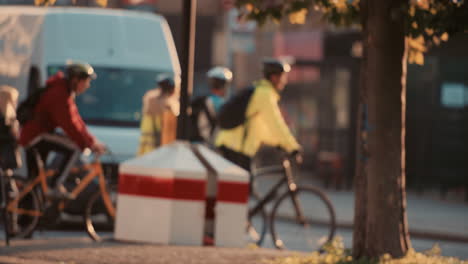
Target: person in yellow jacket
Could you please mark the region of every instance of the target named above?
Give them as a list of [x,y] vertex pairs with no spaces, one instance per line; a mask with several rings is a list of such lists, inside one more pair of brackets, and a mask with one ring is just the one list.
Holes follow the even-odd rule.
[[153,150],[161,145],[169,143],[175,140],[177,117],[179,113],[179,94],[180,78],[178,75],[174,76],[173,74],[162,74],[157,79],[158,87],[149,91],[144,95],[143,100],[142,116],[140,126],[140,142],[137,155],[142,155]]
[[221,130],[217,136],[215,144],[218,148],[224,157],[247,170],[250,171],[250,160],[262,145],[266,145],[279,147],[290,153],[295,155],[300,153],[301,148],[287,126],[278,106],[280,94],[284,89],[288,81],[287,77],[291,67],[289,64],[279,60],[270,58],[263,61],[263,69],[264,79],[254,82],[254,91],[247,106],[245,122],[241,125],[232,129],[225,130]]

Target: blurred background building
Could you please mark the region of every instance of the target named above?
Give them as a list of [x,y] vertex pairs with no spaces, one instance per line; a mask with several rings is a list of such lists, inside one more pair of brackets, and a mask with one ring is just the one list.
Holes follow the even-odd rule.
[[[232,68],[235,76],[231,91],[246,87],[254,80],[261,77],[260,59],[265,56],[283,56],[296,62],[290,77],[290,84],[283,96],[281,104],[284,116],[305,150],[306,166],[316,172],[330,172],[321,176],[336,179],[335,186],[351,188],[354,173],[357,103],[357,94],[359,83],[359,59],[361,51],[359,31],[351,29],[345,30],[322,24],[319,14],[309,14],[305,25],[292,25],[288,23],[270,24],[260,27],[252,22],[238,22],[233,0],[197,0],[194,97],[207,92],[205,72],[214,65],[222,65]],[[463,190],[468,200],[468,73],[468,37],[465,33],[431,50],[426,56],[426,62],[424,66],[409,65],[408,72],[407,107],[407,177],[409,187],[418,189],[437,188],[443,194],[454,188]],[[183,1],[151,0],[108,0],[106,8],[122,8],[162,14],[168,21],[180,55],[182,23],[181,13]],[[58,0],[54,5],[98,6],[95,0]],[[0,0],[0,4],[29,5],[35,4],[33,0]]]

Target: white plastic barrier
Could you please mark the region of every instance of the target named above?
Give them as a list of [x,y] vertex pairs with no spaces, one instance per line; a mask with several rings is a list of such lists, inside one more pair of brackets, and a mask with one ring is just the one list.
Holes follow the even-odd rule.
[[[205,233],[214,234],[214,242],[215,246],[234,247],[244,247],[246,242],[246,229],[248,206],[249,176],[246,171],[223,158],[209,149],[201,145],[192,145],[181,142],[177,142],[170,145],[162,147],[143,156],[122,163],[119,169],[119,189],[117,201],[117,210],[115,230],[115,236],[116,240],[185,245],[202,245]],[[205,219],[205,209],[212,210],[210,205],[206,206],[206,201],[212,201],[215,197],[214,222],[212,218]]]
[[[231,247],[243,247],[246,243],[246,229],[248,209],[249,185],[249,176],[248,172],[220,156],[206,147],[197,144],[198,151],[201,155],[210,165],[216,172],[216,201],[214,227],[214,242],[216,246]],[[208,190],[209,193],[214,190]]]
[[119,240],[168,244],[191,245],[202,245],[203,241],[205,217],[206,181],[207,173],[205,168],[191,150],[190,145],[186,143],[177,142],[158,149],[143,156],[122,163],[119,169],[119,191],[117,201],[117,210],[115,230],[115,239]]

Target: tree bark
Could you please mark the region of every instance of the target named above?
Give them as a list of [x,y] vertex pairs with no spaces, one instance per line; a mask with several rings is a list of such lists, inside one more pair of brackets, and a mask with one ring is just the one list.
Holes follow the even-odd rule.
[[369,159],[364,173],[366,177],[357,182],[356,195],[356,232],[353,251],[356,256],[378,257],[387,252],[394,257],[400,257],[404,255],[410,246],[406,216],[405,173],[405,141],[406,81],[406,45],[404,17],[401,11],[407,0],[384,0],[374,1],[362,0],[362,6],[365,10],[363,17],[364,21],[365,73],[365,82],[362,84],[366,92],[369,128],[368,135],[368,141]]
[[362,100],[359,107],[357,146],[357,158],[356,163],[357,163],[354,180],[355,202],[354,222],[353,243],[353,256],[356,260],[366,255],[366,238],[367,230],[366,226],[367,212],[367,177],[366,173],[367,169],[367,158],[365,144],[365,132],[362,128],[364,121],[362,117],[363,109],[364,105]]

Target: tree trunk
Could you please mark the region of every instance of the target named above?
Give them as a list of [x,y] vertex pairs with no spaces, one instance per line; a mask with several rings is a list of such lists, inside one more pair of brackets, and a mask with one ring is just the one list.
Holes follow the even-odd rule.
[[[366,134],[367,133],[364,129],[364,120],[363,116],[364,106],[363,101],[361,98],[359,108],[357,146],[357,158],[356,163],[357,163],[354,180],[355,202],[354,224],[353,241],[353,258],[358,259],[366,255],[366,229],[367,205],[367,178],[366,174],[367,168]],[[364,74],[361,72],[361,79]],[[361,65],[361,70],[365,66]]]
[[369,160],[365,169],[365,178],[357,182],[356,195],[356,203],[364,203],[356,206],[355,223],[357,227],[353,251],[356,256],[378,257],[387,252],[396,258],[404,255],[410,246],[406,217],[405,178],[405,142],[406,76],[406,43],[404,27],[404,17],[401,11],[407,0],[382,0],[376,1],[362,0],[364,25],[365,69],[365,80],[363,86],[366,93],[369,126],[368,139]]

